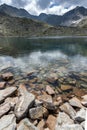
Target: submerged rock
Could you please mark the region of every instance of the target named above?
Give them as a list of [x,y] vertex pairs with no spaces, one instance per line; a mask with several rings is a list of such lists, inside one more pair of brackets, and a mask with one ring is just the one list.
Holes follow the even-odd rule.
[[55,93],[55,92],[52,87],[51,88],[48,84],[46,87],[46,92],[50,95],[56,94]]
[[18,92],[19,90],[19,97],[17,98],[19,98],[17,103],[15,107],[15,114],[18,120],[19,120],[24,117],[25,117],[25,116],[28,111],[28,110],[33,104],[35,100],[35,96],[32,94],[28,92],[25,85],[21,84],[19,87]]
[[15,130],[16,128],[16,119],[14,114],[9,114],[11,115],[6,115],[1,118],[0,121],[0,130]]
[[69,91],[73,89],[72,86],[68,85],[61,85],[61,90],[64,91]]
[[6,81],[14,79],[13,78],[13,74],[10,72],[6,73],[5,73],[1,75],[2,79]]
[[0,89],[4,89],[6,84],[6,82],[0,82]]

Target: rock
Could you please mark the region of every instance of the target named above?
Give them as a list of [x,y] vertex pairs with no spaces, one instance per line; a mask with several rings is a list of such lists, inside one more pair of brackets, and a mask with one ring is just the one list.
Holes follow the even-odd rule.
[[6,73],[5,73],[1,75],[2,79],[6,81],[14,79],[13,78],[13,74],[10,72]]
[[74,122],[68,115],[63,112],[59,112],[57,119],[56,126],[55,125],[55,130],[83,130],[82,126],[77,124],[74,124]]
[[37,97],[39,101],[45,102],[48,103],[52,103],[52,97],[50,95],[44,94],[42,95]]
[[13,97],[15,98],[8,98],[4,101],[8,103],[9,103],[12,108],[14,108],[14,107],[18,101],[18,97]]
[[60,107],[61,111],[65,112],[66,113],[67,113],[73,120],[76,115],[76,112],[73,108],[69,103],[65,103],[61,106]]
[[4,89],[6,84],[6,82],[0,82],[0,89]]
[[[70,125],[70,124],[73,124],[74,122],[72,119],[70,119],[70,117],[65,113],[64,112],[59,112],[58,117],[57,117],[56,125],[55,125],[55,130],[59,130],[58,128],[63,126],[64,124],[67,124]],[[61,130],[61,129],[60,130]]]
[[38,124],[37,126],[39,130],[44,130],[45,123],[46,122],[42,119]]
[[69,100],[70,105],[74,107],[81,108],[83,107],[79,99],[75,97],[73,97],[73,98]]
[[55,130],[56,121],[56,117],[52,116],[54,115],[49,115],[47,120],[46,123],[47,127],[51,130]]
[[9,111],[11,108],[10,103],[6,103],[6,102],[0,105],[0,118],[8,112],[9,112]]
[[0,130],[15,130],[16,128],[16,119],[14,114],[9,114],[11,115],[6,115],[1,118],[0,121]]
[[53,103],[44,103],[43,106],[49,110],[55,111],[56,109],[57,111],[57,106]]
[[54,95],[55,93],[55,92],[52,88],[52,86],[51,88],[48,84],[46,87],[46,92],[50,95]]
[[64,91],[69,91],[73,89],[72,86],[68,85],[61,85],[61,90]]
[[87,106],[87,95],[83,96],[82,97],[82,101],[81,99],[82,106],[83,104],[86,108]]
[[4,101],[6,98],[14,94],[17,89],[16,87],[11,87],[1,90],[0,91],[0,103]]
[[40,107],[32,108],[29,110],[29,115],[31,119],[39,119],[46,115],[47,117],[48,113],[47,109],[41,106]]
[[43,103],[40,101],[36,99],[35,100],[35,106],[41,106]]
[[26,86],[22,84],[19,86],[18,92],[19,90],[19,95],[17,104],[16,104],[15,108],[14,112],[15,110],[15,114],[18,120],[19,120],[24,117],[25,117],[25,116],[28,111],[28,110],[33,104],[35,100],[35,96],[27,91]]
[[52,75],[46,79],[47,82],[51,84],[58,84],[58,77],[54,74]]
[[81,125],[84,130],[85,128],[85,121],[84,121],[79,125]]
[[81,122],[85,121],[86,115],[86,109],[85,108],[81,108],[83,109],[79,109],[81,110],[77,112],[75,118],[76,121]]
[[[87,90],[87,84],[81,84],[81,88],[86,88]],[[86,80],[87,82],[87,79]]]
[[63,125],[61,128],[60,126],[55,129],[56,130],[83,130],[82,126],[78,124],[73,124],[71,125]]
[[27,118],[23,119],[18,125],[17,130],[40,130],[36,127],[31,123],[30,122]]

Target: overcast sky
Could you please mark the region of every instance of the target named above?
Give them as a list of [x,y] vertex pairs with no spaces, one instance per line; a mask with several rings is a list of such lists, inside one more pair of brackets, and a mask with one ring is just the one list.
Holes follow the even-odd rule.
[[61,15],[70,10],[76,7],[77,6],[82,6],[87,7],[87,0],[0,0],[0,4],[1,4],[5,3],[19,8],[23,8],[25,9],[30,13],[34,15],[39,15],[41,13],[54,14]]

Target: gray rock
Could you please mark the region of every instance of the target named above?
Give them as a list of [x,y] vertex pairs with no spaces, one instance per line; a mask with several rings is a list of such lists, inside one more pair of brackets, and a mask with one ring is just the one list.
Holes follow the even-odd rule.
[[81,125],[84,130],[85,128],[85,121],[84,121],[79,125]]
[[82,102],[81,100],[82,105],[85,105],[83,106],[87,107],[87,95],[83,95],[85,96],[82,96]]
[[61,127],[60,126],[55,129],[56,130],[83,130],[82,126],[78,124],[73,124],[71,125],[65,125]]
[[83,130],[82,126],[77,124],[74,124],[74,122],[68,115],[63,112],[60,112],[58,115],[57,120],[56,127],[55,125],[55,130]]
[[31,123],[30,122],[27,118],[23,119],[18,125],[17,130],[40,130],[36,127]]
[[1,118],[0,121],[0,130],[16,130],[16,119],[14,114],[9,114],[11,115],[6,115]]
[[86,115],[86,110],[87,109],[83,108],[81,110],[76,113],[75,120],[79,122],[81,122],[85,121]]
[[55,125],[60,125],[61,126],[65,124],[73,124],[74,123],[72,119],[65,113],[63,112],[59,112],[57,119],[57,124]]
[[18,92],[19,90],[19,98],[17,103],[15,107],[15,114],[18,120],[19,120],[24,117],[25,117],[27,112],[28,112],[28,110],[33,104],[35,100],[35,96],[27,91],[26,86],[21,84],[19,87]]
[[6,102],[0,105],[0,118],[8,112],[9,112],[10,108],[11,108],[10,103],[7,102],[6,104]]
[[46,115],[47,117],[48,113],[47,109],[41,106],[33,108],[32,107],[29,111],[29,115],[31,119],[39,119]]
[[74,97],[73,98],[69,100],[70,105],[74,107],[81,108],[83,107],[80,100],[78,98]]
[[1,103],[8,97],[14,94],[14,92],[18,89],[15,87],[10,87],[3,90],[0,90],[0,103]]
[[65,112],[66,113],[67,113],[73,120],[76,115],[76,112],[73,108],[69,103],[65,103],[61,106],[60,107],[61,111]]
[[10,72],[6,72],[8,73],[5,73],[1,75],[2,79],[6,80],[7,81],[13,79],[13,74]]

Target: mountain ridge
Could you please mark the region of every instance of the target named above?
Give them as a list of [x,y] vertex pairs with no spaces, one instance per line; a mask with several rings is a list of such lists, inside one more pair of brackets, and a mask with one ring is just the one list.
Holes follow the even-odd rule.
[[42,13],[38,16],[31,15],[31,14],[24,9],[21,8],[19,9],[15,7],[7,5],[8,4],[4,4],[0,6],[0,12],[2,12],[6,13],[6,14],[11,16],[14,17],[24,17],[29,18],[35,20],[36,20],[47,23],[48,24],[55,26],[73,26],[75,22],[75,25],[77,21],[78,23],[78,21],[83,19],[83,18],[87,16],[87,9],[81,6],[82,7],[78,6],[75,8],[69,11],[63,15],[61,16],[62,15],[48,14]]

